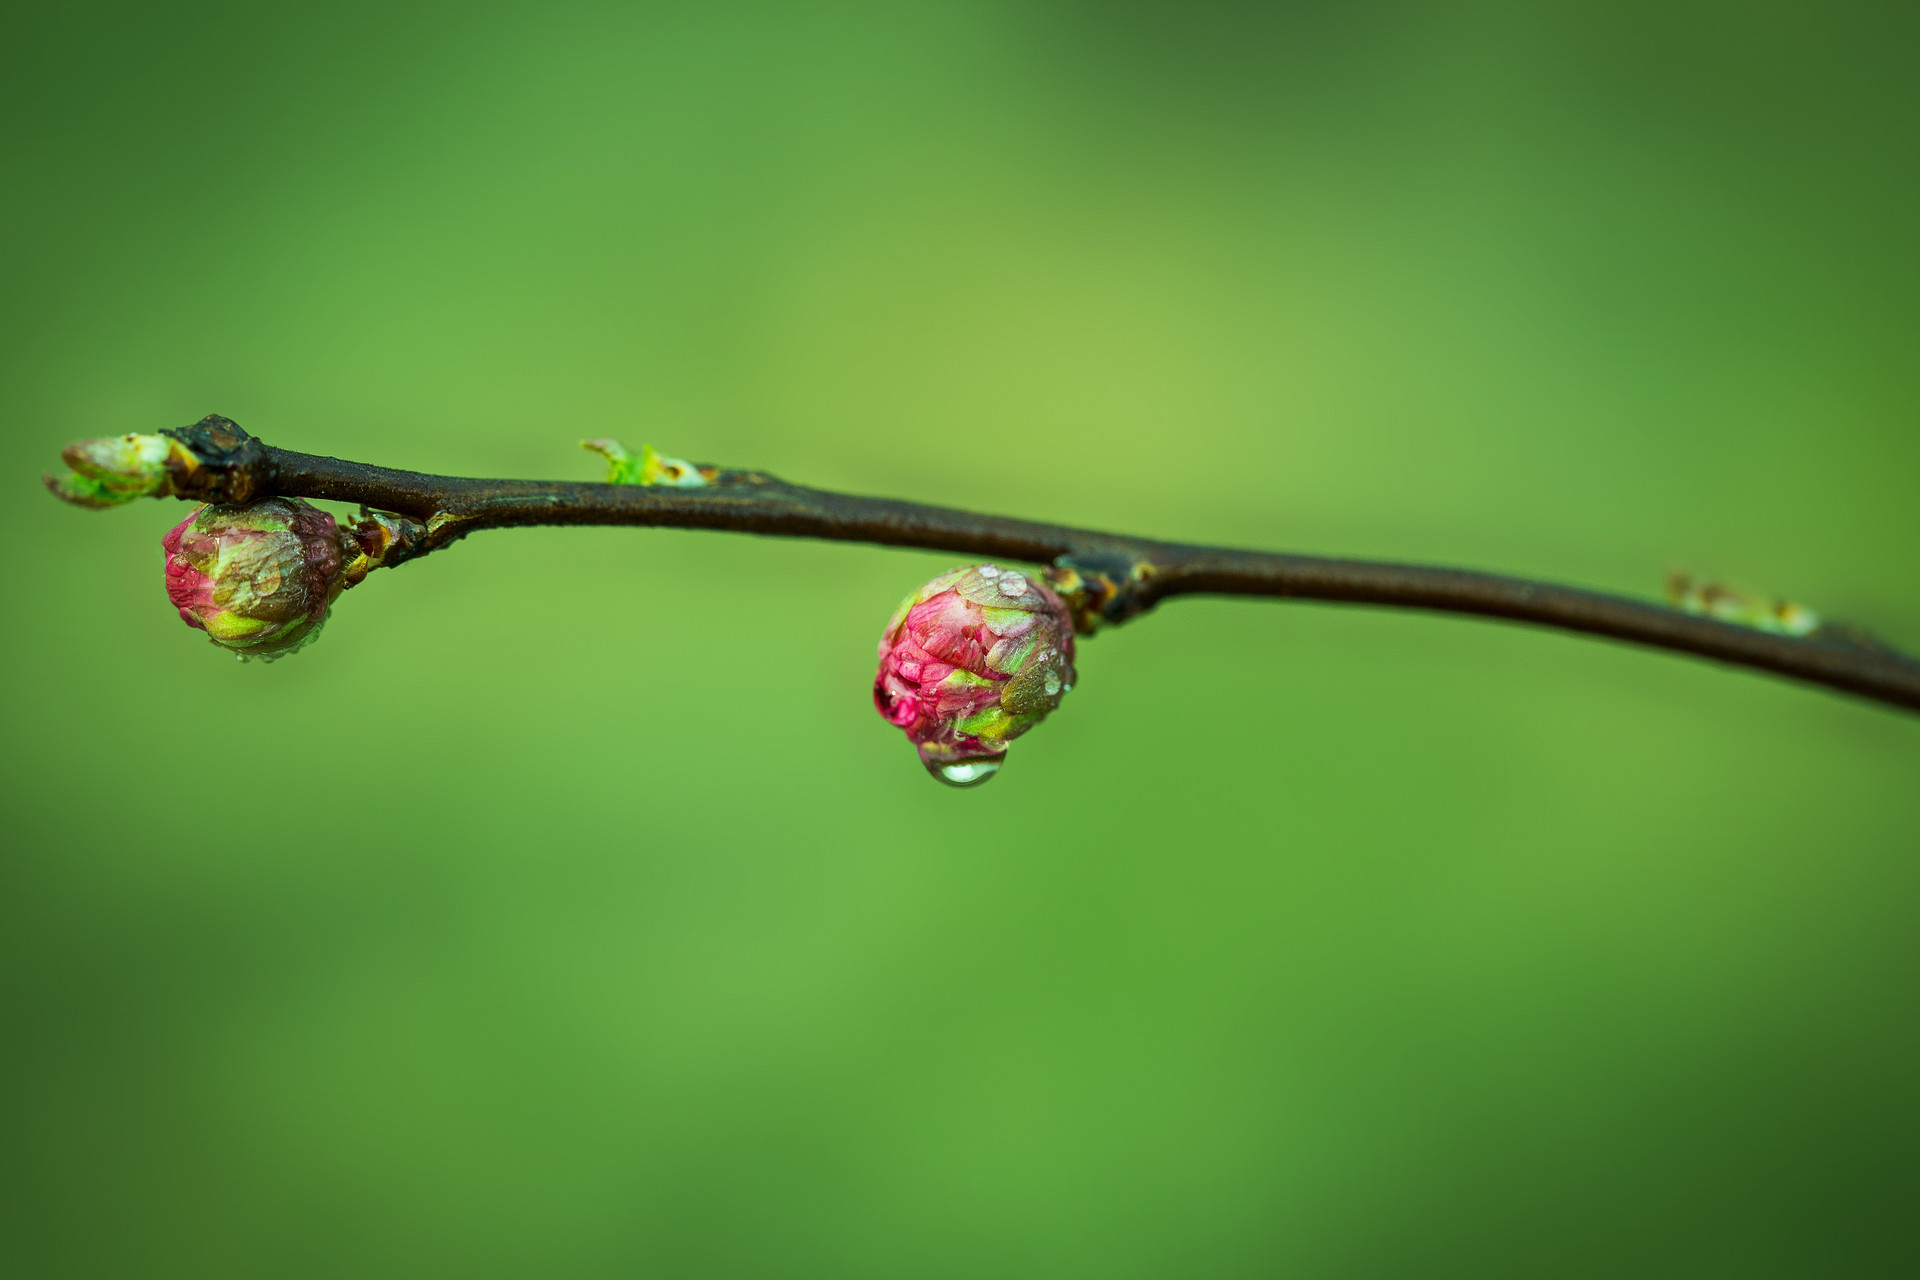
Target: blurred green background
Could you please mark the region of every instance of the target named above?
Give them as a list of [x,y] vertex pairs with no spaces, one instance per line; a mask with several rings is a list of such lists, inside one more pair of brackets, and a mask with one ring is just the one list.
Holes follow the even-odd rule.
[[490,533],[351,592],[316,646],[276,666],[239,665],[172,617],[156,544],[183,509],[65,510],[37,486],[68,440],[228,415],[276,445],[477,476],[596,476],[577,440],[602,434],[828,486],[1185,539],[1465,564],[1650,595],[1676,566],[1763,589],[1920,645],[1920,24],[1911,5],[1064,4],[53,6],[10,14],[0,49],[3,529],[13,548],[0,861],[0,1270],[19,1276],[1870,1276],[1920,1269],[1920,721],[1819,690],[1606,644],[1484,623],[1323,606],[1186,599],[1083,647],[1080,688],[982,791],[939,788],[868,702],[875,637],[894,604],[947,556],[646,529]]

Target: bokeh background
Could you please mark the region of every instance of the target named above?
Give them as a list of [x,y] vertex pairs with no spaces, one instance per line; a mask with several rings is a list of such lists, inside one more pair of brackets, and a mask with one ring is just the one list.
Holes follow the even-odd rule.
[[1200,541],[1457,563],[1655,596],[1672,567],[1750,585],[1920,645],[1920,24],[1911,5],[1609,4],[61,5],[11,12],[1,50],[0,521],[12,553],[0,804],[0,1269],[17,1276],[1877,1276],[1920,1268],[1920,721],[1836,695],[1672,657],[1499,625],[1329,606],[1187,599],[1084,646],[1080,688],[984,790],[941,789],[868,703],[877,628],[942,555],[660,530],[489,533],[352,591],[317,644],[285,663],[240,665],[177,622],[162,596],[158,539],[181,509],[67,510],[37,486],[67,440],[228,415],[282,446],[457,474],[592,478],[581,437],[608,435],[815,484]]

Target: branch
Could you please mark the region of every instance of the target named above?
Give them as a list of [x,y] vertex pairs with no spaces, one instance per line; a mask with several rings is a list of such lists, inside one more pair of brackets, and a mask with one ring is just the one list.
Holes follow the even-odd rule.
[[164,433],[178,443],[167,493],[209,501],[245,502],[275,495],[351,502],[418,521],[384,559],[388,565],[431,552],[478,530],[536,525],[627,525],[695,528],[873,543],[1055,565],[1054,580],[1074,608],[1079,629],[1124,621],[1170,596],[1197,594],[1299,598],[1476,615],[1583,633],[1716,660],[1822,685],[1911,711],[1920,711],[1920,662],[1852,629],[1820,625],[1805,635],[1783,634],[1628,598],[1520,578],[1448,568],[1239,550],[1161,541],[894,500],[841,494],[794,485],[760,472],[675,462],[662,482],[625,484],[469,479],[391,469],[266,446],[224,418],[210,417],[194,427]]

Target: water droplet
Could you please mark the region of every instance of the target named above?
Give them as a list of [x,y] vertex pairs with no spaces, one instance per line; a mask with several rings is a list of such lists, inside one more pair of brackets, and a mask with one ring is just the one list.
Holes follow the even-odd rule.
[[1003,752],[997,755],[962,761],[952,761],[944,762],[932,760],[923,761],[930,774],[947,785],[964,788],[978,785],[989,780],[1001,769],[1005,756]]
[[1064,683],[1062,686],[1062,693],[1071,692],[1074,687],[1072,683]]
[[1017,597],[1023,594],[1028,586],[1026,580],[1018,574],[1010,574],[1001,580],[999,588],[1002,593],[1010,597]]
[[1001,570],[996,566],[988,564],[979,566],[978,571],[981,576],[991,579],[1000,576]]
[[1047,696],[1052,697],[1062,692],[1062,683],[1057,674],[1049,670],[1044,676],[1043,685]]

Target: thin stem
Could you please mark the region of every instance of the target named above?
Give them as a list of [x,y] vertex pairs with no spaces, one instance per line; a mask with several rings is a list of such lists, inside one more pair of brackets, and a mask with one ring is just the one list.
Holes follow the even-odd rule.
[[793,485],[763,474],[702,466],[709,483],[692,488],[543,481],[477,480],[396,470],[266,447],[268,486],[263,492],[354,502],[430,522],[424,553],[477,530],[533,525],[631,525],[694,528],[875,543],[1036,562],[1132,566],[1134,577],[1120,606],[1107,609],[1109,619],[1122,620],[1169,596],[1196,594],[1287,597],[1478,615],[1595,635],[1694,655],[1820,684],[1920,712],[1920,662],[1845,632],[1819,631],[1804,637],[1775,634],[1632,599],[1519,578],[1447,568],[1238,550],[1161,541],[894,500],[842,494]]
[[397,470],[265,446],[231,421],[214,414],[191,427],[163,432],[171,444],[140,436],[80,442],[63,454],[76,474],[46,482],[59,497],[84,506],[114,505],[146,493],[239,504],[277,495],[351,502],[388,515],[353,526],[361,573],[432,552],[478,530],[533,525],[635,525],[710,529],[914,547],[1048,565],[1047,576],[1073,608],[1077,630],[1124,622],[1167,597],[1189,594],[1289,597],[1477,615],[1594,635],[1707,658],[1828,686],[1910,711],[1920,711],[1920,662],[1852,629],[1828,625],[1798,635],[1728,622],[1642,601],[1525,579],[1448,568],[1270,553],[1169,542],[894,500],[841,494],[790,484],[763,473],[647,457],[637,471],[623,470],[631,455],[608,453],[625,484],[471,479]]

